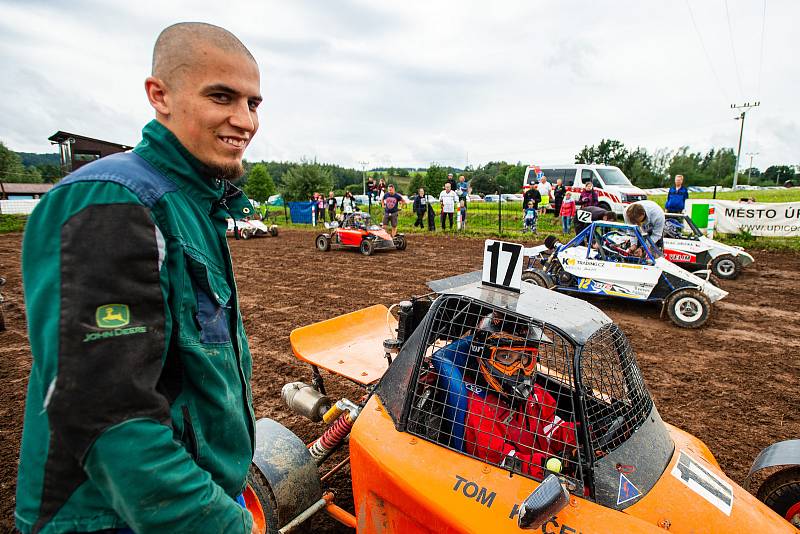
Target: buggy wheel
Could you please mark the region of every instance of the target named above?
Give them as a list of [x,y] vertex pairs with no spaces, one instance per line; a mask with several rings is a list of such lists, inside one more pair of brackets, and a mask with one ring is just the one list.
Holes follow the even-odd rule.
[[796,527],[800,527],[800,468],[796,467],[776,472],[767,478],[759,488],[757,492],[757,498]]
[[251,236],[250,232],[246,230],[241,230],[240,233],[241,238],[245,240],[249,239]]
[[705,324],[710,316],[711,308],[711,303],[707,297],[701,292],[695,289],[687,288],[678,291],[674,293],[667,299],[666,304],[668,314],[671,320],[677,325],[684,328],[697,328]]
[[269,232],[272,237],[276,237],[278,234],[278,227],[274,225],[273,225],[269,228]]
[[374,249],[374,242],[369,239],[363,239],[359,246],[359,250],[364,256],[369,256],[373,253]]
[[522,273],[521,280],[547,289],[552,289],[553,285],[546,276],[542,273],[535,271],[527,271]]
[[327,235],[321,234],[316,239],[316,246],[319,251],[326,252],[330,249],[330,240]]
[[708,281],[714,286],[720,288],[722,288],[722,284],[720,278],[713,274],[709,274]]
[[607,211],[611,211],[611,208],[609,204],[605,202],[601,202],[600,204],[599,202],[599,207]]
[[401,251],[406,249],[407,243],[405,237],[401,235],[399,235],[394,238],[394,242],[396,249]]
[[246,482],[252,489],[260,504],[263,511],[264,521],[266,529],[264,534],[277,534],[278,528],[277,503],[266,479],[256,466],[251,463],[247,476]]
[[715,257],[711,264],[712,273],[722,279],[734,279],[738,277],[741,270],[741,266],[734,256],[727,254],[726,254]]

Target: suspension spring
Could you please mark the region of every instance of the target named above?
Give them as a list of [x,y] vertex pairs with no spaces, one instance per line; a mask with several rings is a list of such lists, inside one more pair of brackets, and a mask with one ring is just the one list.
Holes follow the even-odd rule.
[[349,413],[345,413],[340,416],[312,445],[309,449],[310,454],[318,461],[324,459],[327,453],[341,442],[350,432],[353,426],[353,422]]

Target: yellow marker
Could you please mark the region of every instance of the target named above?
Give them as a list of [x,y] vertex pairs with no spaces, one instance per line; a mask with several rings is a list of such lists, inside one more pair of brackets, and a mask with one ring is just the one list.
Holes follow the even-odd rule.
[[552,457],[547,460],[546,465],[546,470],[556,473],[560,473],[562,470],[562,462],[557,458]]

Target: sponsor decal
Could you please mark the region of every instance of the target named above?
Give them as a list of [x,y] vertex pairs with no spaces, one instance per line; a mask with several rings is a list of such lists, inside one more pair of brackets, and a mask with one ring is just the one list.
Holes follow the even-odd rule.
[[734,498],[732,486],[698,462],[682,449],[677,462],[671,471],[671,474],[696,493],[730,517]]
[[110,329],[126,326],[130,323],[130,311],[128,305],[124,304],[108,304],[97,307],[95,314],[96,323],[99,328]]
[[578,289],[583,291],[612,296],[617,296],[631,298],[645,298],[646,294],[639,294],[649,290],[649,288],[643,285],[636,286],[638,291],[634,292],[630,289],[624,286],[593,279],[583,278],[579,280]]
[[640,491],[622,472],[620,472],[617,502],[618,505],[628,502],[642,495]]
[[666,259],[672,262],[695,262],[697,256],[679,251],[675,251],[665,250],[664,254],[665,254]]

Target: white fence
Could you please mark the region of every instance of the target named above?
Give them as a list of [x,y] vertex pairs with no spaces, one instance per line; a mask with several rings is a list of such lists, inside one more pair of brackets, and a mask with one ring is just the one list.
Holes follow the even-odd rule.
[[16,214],[29,215],[41,199],[27,199],[25,200],[0,200],[0,214]]

